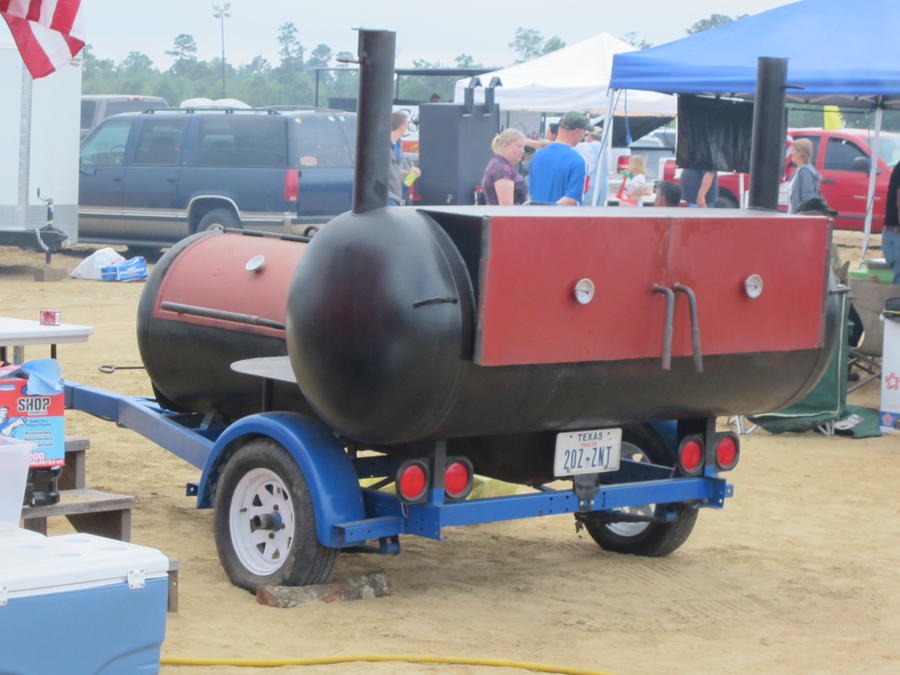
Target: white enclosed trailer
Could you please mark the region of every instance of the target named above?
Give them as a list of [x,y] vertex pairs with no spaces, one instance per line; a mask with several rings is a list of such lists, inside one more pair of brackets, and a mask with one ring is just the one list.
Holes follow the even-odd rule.
[[66,233],[70,244],[77,241],[81,67],[79,58],[38,80],[32,80],[5,25],[0,22],[0,89],[4,99],[0,109],[0,245],[15,245],[41,248],[36,234],[47,222],[46,198],[53,199],[55,227]]

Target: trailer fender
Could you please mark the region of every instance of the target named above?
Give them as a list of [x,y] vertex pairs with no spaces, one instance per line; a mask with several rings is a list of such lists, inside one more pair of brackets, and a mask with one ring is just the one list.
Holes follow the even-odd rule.
[[218,438],[205,464],[198,489],[198,508],[211,508],[218,477],[228,458],[244,439],[264,436],[272,439],[286,449],[300,468],[307,482],[312,500],[318,537],[321,545],[335,547],[347,544],[332,526],[336,523],[363,519],[365,515],[362,494],[355,469],[343,448],[327,427],[311,417],[297,413],[278,412],[249,415],[233,423]]
[[659,436],[670,452],[674,462],[675,456],[675,452],[678,446],[677,425],[677,421],[673,420],[660,421],[650,422],[649,425]]

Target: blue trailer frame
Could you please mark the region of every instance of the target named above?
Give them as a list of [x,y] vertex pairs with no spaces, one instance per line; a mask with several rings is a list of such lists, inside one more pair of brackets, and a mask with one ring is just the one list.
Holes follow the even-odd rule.
[[[65,406],[108,420],[138,433],[201,470],[200,482],[188,484],[187,496],[196,496],[198,508],[212,507],[214,485],[230,451],[246,439],[268,437],[283,446],[300,468],[309,486],[315,514],[318,540],[324,547],[364,549],[385,553],[399,552],[399,534],[413,534],[441,540],[444,527],[491,522],[566,513],[612,510],[632,506],[690,503],[694,507],[723,508],[725,499],[733,496],[733,485],[720,477],[713,467],[707,465],[702,475],[691,477],[674,476],[672,468],[622,458],[620,470],[604,475],[604,481],[588,499],[577,489],[552,489],[541,485],[535,493],[454,501],[448,501],[442,488],[430,488],[424,503],[404,503],[398,496],[360,486],[360,478],[392,476],[398,461],[385,456],[351,458],[328,428],[316,419],[298,413],[264,412],[245,417],[227,425],[216,425],[214,416],[172,412],[161,407],[154,399],[117,393],[89,386],[65,382]],[[379,539],[379,547],[365,547],[366,540]],[[670,509],[664,517],[675,518]]]

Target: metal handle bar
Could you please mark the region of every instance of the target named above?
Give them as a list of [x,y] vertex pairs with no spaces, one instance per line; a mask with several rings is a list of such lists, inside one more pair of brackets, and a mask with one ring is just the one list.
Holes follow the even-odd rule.
[[652,288],[654,293],[662,293],[666,295],[666,309],[662,353],[662,368],[665,370],[671,370],[671,365],[673,326],[675,297],[672,289],[660,284],[653,284]]
[[144,369],[144,365],[138,366],[120,366],[108,364],[103,364],[98,366],[98,370],[103,373],[108,374],[113,373],[118,370]]
[[703,367],[699,323],[696,304],[696,298],[693,290],[687,286],[679,283],[675,283],[672,288],[677,292],[683,293],[688,297],[691,317],[691,326],[693,357],[694,365],[697,372],[703,372]]

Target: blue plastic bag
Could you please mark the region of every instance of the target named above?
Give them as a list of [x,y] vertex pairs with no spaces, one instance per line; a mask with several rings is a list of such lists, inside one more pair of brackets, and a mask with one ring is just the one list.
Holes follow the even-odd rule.
[[107,266],[101,268],[101,278],[105,281],[130,281],[146,279],[148,274],[147,265],[143,256],[136,256],[113,265]]

